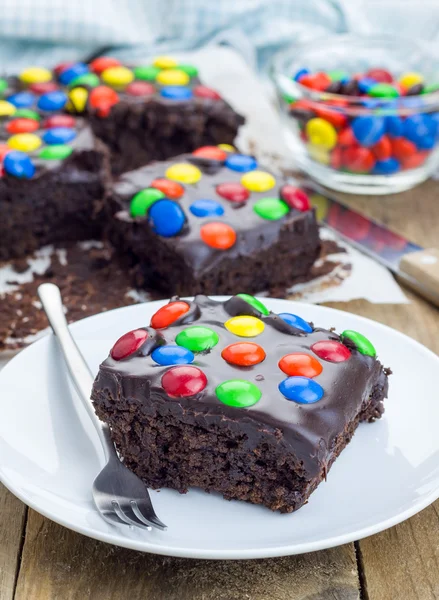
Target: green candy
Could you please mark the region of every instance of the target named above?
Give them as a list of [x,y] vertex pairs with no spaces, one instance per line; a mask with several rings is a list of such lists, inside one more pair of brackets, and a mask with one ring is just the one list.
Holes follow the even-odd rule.
[[15,118],[19,117],[32,119],[35,120],[40,121],[41,119],[40,115],[36,112],[32,110],[28,109],[20,108],[22,109],[17,109],[13,116]]
[[134,74],[136,79],[148,81],[155,81],[157,75],[161,70],[154,66],[151,65],[147,66],[139,66],[134,68]]
[[237,296],[245,301],[251,306],[262,314],[266,316],[270,314],[270,312],[265,306],[262,302],[253,296],[248,294],[240,293],[241,294],[237,294]]
[[282,94],[282,98],[286,103],[290,104],[294,104],[298,100],[296,97],[286,94]]
[[253,208],[256,213],[261,217],[268,220],[276,220],[280,219],[285,216],[289,212],[289,208],[287,204],[283,201],[278,198],[263,198],[255,203]]
[[77,86],[84,85],[92,88],[96,87],[100,84],[100,80],[99,76],[94,73],[87,73],[77,77],[69,83],[69,88],[73,88]]
[[423,88],[422,94],[426,94],[435,92],[439,90],[439,83],[434,83],[436,84],[431,84]]
[[381,97],[385,98],[390,97],[398,97],[399,93],[397,89],[390,84],[382,83],[378,83],[372,87],[368,91],[368,95],[374,97]]
[[130,206],[130,215],[133,217],[145,217],[150,207],[158,200],[165,197],[165,194],[161,191],[157,189],[153,188],[147,188],[140,191],[132,198]]
[[219,336],[215,331],[209,328],[201,326],[193,326],[185,329],[178,334],[175,340],[176,344],[194,352],[201,352],[212,349],[219,341]]
[[176,68],[184,72],[190,77],[196,77],[198,74],[198,70],[194,65],[186,64],[179,64]]
[[54,145],[48,146],[42,149],[38,156],[42,159],[49,160],[62,160],[68,157],[73,152],[73,148],[67,145],[58,144],[60,145]]
[[338,81],[349,78],[349,76],[347,72],[342,70],[332,70],[327,73],[328,77],[329,76],[332,81]]
[[262,394],[259,388],[249,381],[237,379],[233,379],[224,382],[216,388],[215,392],[219,400],[223,403],[232,407],[245,408],[249,407],[257,403],[261,399]]
[[0,94],[4,92],[8,87],[8,83],[6,79],[0,78]]
[[355,331],[351,330],[345,330],[341,335],[342,342],[345,338],[351,341],[355,346],[360,353],[367,356],[376,357],[376,351],[374,347],[370,341],[366,337],[359,333]]

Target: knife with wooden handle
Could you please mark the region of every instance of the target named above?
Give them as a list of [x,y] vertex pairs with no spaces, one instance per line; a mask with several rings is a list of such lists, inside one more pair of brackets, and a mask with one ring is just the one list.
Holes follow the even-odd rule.
[[425,249],[418,245],[411,242],[380,224],[354,211],[330,196],[319,186],[301,181],[300,185],[308,194],[315,209],[319,222],[334,230],[351,245],[387,267],[401,282],[423,297],[439,307],[439,249]]

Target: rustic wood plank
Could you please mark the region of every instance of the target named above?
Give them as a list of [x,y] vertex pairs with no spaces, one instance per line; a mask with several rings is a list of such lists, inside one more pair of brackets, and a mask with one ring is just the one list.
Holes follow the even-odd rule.
[[265,560],[241,561],[208,561],[181,559],[144,554],[112,546],[86,538],[51,522],[35,512],[30,510],[25,544],[15,600],[82,600],[89,597],[95,600],[117,600],[128,598],[132,600],[344,600],[359,600],[359,595],[355,553],[352,544],[326,551],[299,556]]
[[14,590],[20,556],[25,523],[26,509],[25,505],[13,496],[4,486],[0,484],[0,594],[0,600],[12,600],[14,596]]

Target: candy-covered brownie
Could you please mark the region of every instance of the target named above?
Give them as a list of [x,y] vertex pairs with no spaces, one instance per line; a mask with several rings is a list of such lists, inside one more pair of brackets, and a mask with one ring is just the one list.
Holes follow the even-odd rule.
[[109,176],[109,160],[107,148],[94,136],[89,125],[83,118],[61,113],[68,97],[62,90],[43,91],[51,88],[44,86],[39,94],[31,90],[17,91],[18,83],[13,79],[0,81],[0,89],[7,100],[0,100],[0,260],[21,257],[46,244],[91,238],[101,231],[101,222],[93,218],[97,205],[102,202],[107,188]]
[[239,154],[229,145],[203,147],[169,161],[159,162],[125,174],[114,182],[109,202],[109,228],[112,241],[123,253],[130,254],[138,264],[140,284],[160,289],[170,294],[193,295],[197,293],[220,294],[235,293],[243,288],[251,292],[264,290],[271,286],[289,287],[298,277],[307,274],[319,253],[320,244],[315,214],[305,193],[260,166],[254,157]]
[[101,366],[93,387],[92,397],[98,417],[110,426],[112,437],[126,465],[153,488],[168,487],[184,492],[190,487],[219,492],[226,498],[244,500],[284,512],[291,512],[301,507],[326,475],[332,464],[351,439],[360,421],[373,421],[381,416],[388,387],[387,372],[377,359],[373,344],[359,332],[345,330],[341,335],[318,327],[291,313],[272,314],[258,298],[244,294],[239,294],[223,303],[199,295],[191,302],[174,298],[154,314],[149,325],[127,333],[118,340]]

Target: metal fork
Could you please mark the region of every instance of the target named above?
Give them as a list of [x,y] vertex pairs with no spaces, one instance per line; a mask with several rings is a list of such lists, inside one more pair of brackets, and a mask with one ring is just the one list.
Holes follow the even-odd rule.
[[119,458],[110,436],[110,431],[108,425],[101,422],[96,415],[90,397],[93,381],[93,377],[70,332],[64,315],[61,294],[59,288],[51,283],[44,283],[38,287],[38,295],[53,331],[59,343],[72,380],[84,406],[95,427],[102,445],[107,463],[93,483],[92,494],[96,507],[104,519],[114,524],[121,524],[140,527],[149,530],[153,527],[163,530],[167,529],[166,525],[157,517],[154,511],[147,488],[140,478],[126,468]]

